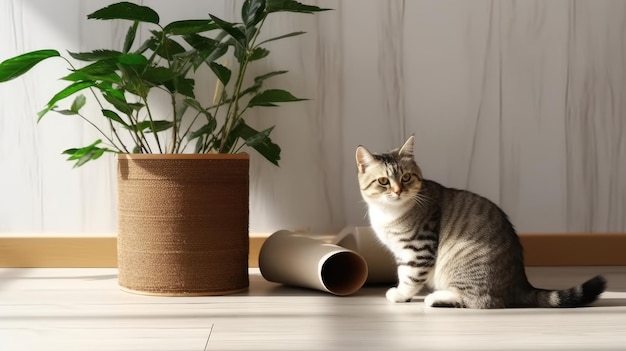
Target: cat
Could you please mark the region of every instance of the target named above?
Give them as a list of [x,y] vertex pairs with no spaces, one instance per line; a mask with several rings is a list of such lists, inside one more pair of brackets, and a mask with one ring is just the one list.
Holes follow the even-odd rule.
[[578,286],[563,290],[546,290],[536,288],[529,283],[524,269],[522,248],[515,230],[505,213],[490,200],[468,191],[445,187],[436,182],[422,178],[422,173],[414,158],[414,135],[399,148],[385,153],[372,153],[360,145],[356,151],[357,174],[362,196],[368,207],[368,216],[377,237],[395,256],[397,265],[398,285],[386,291],[386,298],[392,302],[409,302],[425,285],[434,291],[425,297],[424,304],[429,307],[455,307],[481,309],[532,307],[576,307],[588,305],[596,300],[606,287],[605,277],[599,275]]

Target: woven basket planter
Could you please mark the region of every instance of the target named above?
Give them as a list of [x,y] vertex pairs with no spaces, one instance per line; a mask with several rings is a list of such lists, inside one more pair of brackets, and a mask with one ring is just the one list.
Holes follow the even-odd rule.
[[249,242],[248,230],[249,210],[249,156],[245,154],[230,155],[168,154],[120,154],[118,160],[118,283],[123,290],[139,294],[177,296],[221,295],[245,291],[249,287],[248,268]]

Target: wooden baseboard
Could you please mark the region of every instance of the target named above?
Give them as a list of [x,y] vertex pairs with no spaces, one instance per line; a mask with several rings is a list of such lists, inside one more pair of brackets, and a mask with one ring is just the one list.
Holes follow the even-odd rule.
[[525,262],[526,266],[621,266],[626,265],[626,233],[588,233],[538,234],[520,234],[520,240],[524,248]]
[[[115,235],[85,235],[81,236],[75,235],[68,236],[28,235],[19,235],[1,234],[0,239],[0,267],[13,268],[60,267],[77,268],[98,268],[117,267],[117,240]],[[258,267],[258,257],[261,247],[268,235],[250,235],[249,267]]]
[[[37,267],[117,267],[115,235],[78,236],[8,235],[0,235],[0,267],[22,267],[26,268]],[[525,253],[525,262],[527,266],[626,266],[626,233],[553,233],[549,234],[519,234]],[[254,235],[250,235],[250,246],[249,267],[258,267],[258,255],[267,235]]]
[[26,268],[43,267],[81,267],[100,268],[117,266],[117,241],[115,235],[56,236],[40,235],[1,235],[0,240],[0,267],[22,267]]

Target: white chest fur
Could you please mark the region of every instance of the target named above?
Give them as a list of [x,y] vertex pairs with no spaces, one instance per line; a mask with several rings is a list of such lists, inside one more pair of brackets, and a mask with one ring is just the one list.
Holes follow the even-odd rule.
[[387,230],[389,228],[394,226],[402,215],[406,212],[406,209],[402,207],[392,206],[382,206],[375,204],[370,204],[369,209],[369,216],[371,225],[380,241],[382,242],[395,252],[399,249],[401,244],[396,236],[391,234]]

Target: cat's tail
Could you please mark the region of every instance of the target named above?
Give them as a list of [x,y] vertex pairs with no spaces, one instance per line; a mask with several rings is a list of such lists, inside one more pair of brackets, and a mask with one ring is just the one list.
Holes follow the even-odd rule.
[[606,289],[606,280],[603,276],[599,275],[590,279],[582,284],[568,289],[560,290],[550,290],[536,289],[531,292],[531,305],[534,307],[557,307],[564,308],[579,307],[588,305],[595,301]]

